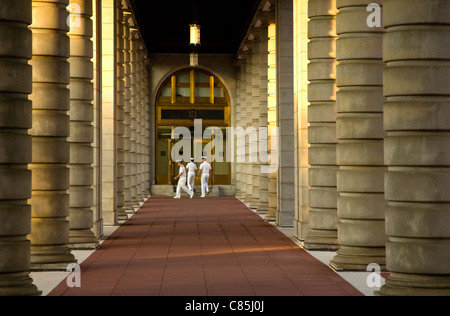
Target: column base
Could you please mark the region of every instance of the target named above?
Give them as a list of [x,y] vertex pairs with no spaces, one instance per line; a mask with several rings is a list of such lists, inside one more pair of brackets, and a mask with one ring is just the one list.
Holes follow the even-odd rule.
[[249,204],[251,209],[255,210],[257,213],[261,205],[260,201],[253,199],[249,200],[251,201],[247,201]]
[[386,270],[386,263],[385,248],[371,248],[357,247],[341,246],[333,260],[330,263],[330,267],[337,271],[367,271],[367,267],[371,264],[379,264],[382,270]]
[[[135,214],[135,209],[131,202],[127,202],[125,206],[124,205],[124,210],[127,215],[128,215],[131,214],[131,215]],[[127,216],[127,220],[128,220],[128,216]]]
[[265,217],[266,221],[271,222],[276,222],[277,218],[277,210],[275,209],[270,209],[270,207]]
[[264,215],[268,213],[269,209],[268,205],[262,204],[260,204],[257,209],[257,213],[260,214]]
[[[135,199],[132,201],[132,205],[134,209],[139,209],[141,206],[140,201],[136,199]],[[134,212],[135,214],[135,211]]]
[[119,207],[117,211],[118,213],[118,221],[127,221],[128,219],[128,215],[125,209],[126,208],[121,207],[120,208]]
[[295,230],[295,238],[300,241],[303,242],[305,241],[310,230],[310,228],[309,223],[304,223],[296,221],[295,224],[296,225]]
[[17,273],[9,273],[0,275],[0,296],[3,297],[26,296],[39,296],[43,293],[33,284],[33,280],[29,276],[29,272],[21,272]]
[[69,248],[73,250],[94,250],[98,248],[99,244],[98,240],[95,236],[91,230],[71,230],[70,233],[70,239]]
[[412,274],[392,273],[390,277],[386,281],[386,283],[376,295],[381,296],[450,296],[450,276],[416,275]]
[[309,232],[309,233],[304,243],[304,248],[310,251],[337,251],[339,248],[338,242],[337,231],[313,230]]
[[31,251],[31,271],[66,271],[68,266],[72,263],[77,263],[77,261],[66,244],[62,246],[32,246]]

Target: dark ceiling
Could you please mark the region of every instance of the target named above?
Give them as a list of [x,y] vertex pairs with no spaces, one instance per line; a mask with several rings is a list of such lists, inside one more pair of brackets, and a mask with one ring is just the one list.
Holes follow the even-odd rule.
[[223,1],[211,0],[131,0],[143,38],[150,53],[189,53],[189,25],[197,20],[201,27],[201,46],[198,53],[231,54],[236,54],[261,0],[227,0]]

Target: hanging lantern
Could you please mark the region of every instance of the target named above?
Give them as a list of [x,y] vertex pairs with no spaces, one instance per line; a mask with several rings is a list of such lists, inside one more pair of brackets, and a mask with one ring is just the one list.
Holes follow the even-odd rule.
[[190,45],[198,46],[201,44],[200,37],[200,25],[196,24],[191,24],[190,27]]

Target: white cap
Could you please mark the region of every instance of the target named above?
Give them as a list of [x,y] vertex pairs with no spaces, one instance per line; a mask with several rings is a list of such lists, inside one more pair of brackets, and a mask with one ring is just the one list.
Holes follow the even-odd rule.
[[203,156],[202,159],[207,160],[207,157],[205,156]]
[[182,163],[182,160],[177,160],[176,163]]
[[196,160],[193,158],[190,159],[192,163],[193,162]]

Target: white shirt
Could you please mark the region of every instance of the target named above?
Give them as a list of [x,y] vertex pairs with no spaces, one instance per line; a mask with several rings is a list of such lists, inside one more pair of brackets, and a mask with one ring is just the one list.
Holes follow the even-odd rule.
[[187,165],[187,169],[189,170],[189,174],[195,174],[195,172],[197,169],[197,167],[195,163],[191,162]]
[[180,165],[179,171],[179,175],[181,175],[181,177],[186,177],[186,169],[184,165],[182,165],[181,167]]
[[211,170],[212,170],[212,165],[207,162],[205,162],[200,165],[200,170],[202,171],[202,175],[209,175]]

